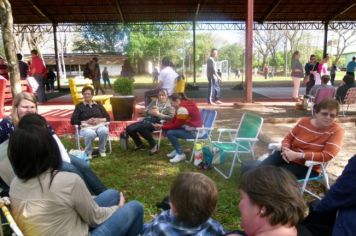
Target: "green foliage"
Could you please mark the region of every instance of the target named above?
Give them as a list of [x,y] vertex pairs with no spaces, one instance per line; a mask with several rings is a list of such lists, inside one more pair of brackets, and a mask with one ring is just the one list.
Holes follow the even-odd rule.
[[83,31],[80,38],[76,39],[73,43],[73,51],[87,52],[102,53],[109,52],[113,53],[123,52],[126,41],[126,35],[124,29],[122,25],[116,24],[118,25],[89,25],[86,31]]
[[120,77],[116,79],[113,84],[113,90],[115,93],[119,93],[119,94],[124,96],[128,95],[132,95],[133,92],[134,82],[133,80],[126,77]]
[[225,60],[225,59],[229,61],[229,66],[234,70],[237,68],[241,68],[243,67],[244,55],[244,48],[236,43],[237,44],[231,44],[223,47],[219,49],[219,60]]

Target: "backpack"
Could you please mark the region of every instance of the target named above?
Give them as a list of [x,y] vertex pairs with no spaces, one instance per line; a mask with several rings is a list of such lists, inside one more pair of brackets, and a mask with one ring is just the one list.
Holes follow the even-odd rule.
[[90,78],[91,70],[90,72],[89,63],[90,62],[86,63],[84,70],[83,69],[83,74],[84,78]]

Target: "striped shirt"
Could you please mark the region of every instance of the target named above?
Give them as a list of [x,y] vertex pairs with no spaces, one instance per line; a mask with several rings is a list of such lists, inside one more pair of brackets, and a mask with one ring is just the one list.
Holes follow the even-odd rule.
[[[332,123],[329,127],[325,128],[318,128],[314,127],[311,123],[311,118],[302,118],[297,124],[284,139],[282,142],[282,147],[287,147],[294,151],[299,152],[303,152],[305,155],[305,159],[297,159],[293,162],[304,165],[306,160],[309,160],[323,162],[327,162],[336,156],[340,150],[343,142],[344,135],[344,131],[337,123]],[[319,171],[317,168],[314,170]]]

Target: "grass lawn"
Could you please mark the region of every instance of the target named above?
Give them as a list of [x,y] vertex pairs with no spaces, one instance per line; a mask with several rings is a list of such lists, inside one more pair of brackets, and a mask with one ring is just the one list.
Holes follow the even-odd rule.
[[[145,222],[150,221],[159,211],[156,207],[156,202],[161,201],[163,197],[168,195],[171,183],[177,174],[182,171],[200,171],[214,180],[217,186],[219,191],[217,208],[213,218],[220,222],[226,229],[239,229],[240,215],[237,207],[239,196],[238,190],[239,174],[240,167],[236,166],[234,175],[227,181],[214,170],[199,170],[191,164],[185,162],[173,165],[169,163],[165,155],[170,152],[172,147],[165,141],[161,144],[161,149],[158,155],[152,156],[148,156],[148,150],[141,150],[136,152],[130,151],[122,151],[119,146],[118,141],[113,141],[113,153],[104,158],[94,158],[91,162],[91,166],[107,187],[117,189],[123,192],[127,202],[135,199],[144,204],[145,214]],[[63,142],[67,149],[74,148],[74,139],[64,138]],[[187,143],[185,147],[191,147],[192,143]],[[130,143],[130,147],[133,148],[133,143]]]

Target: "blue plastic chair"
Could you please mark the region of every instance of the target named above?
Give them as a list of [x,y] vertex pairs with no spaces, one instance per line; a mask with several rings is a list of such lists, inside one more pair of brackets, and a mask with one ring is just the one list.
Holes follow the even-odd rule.
[[190,161],[193,161],[193,158],[195,150],[196,145],[195,144],[200,141],[208,141],[210,142],[211,133],[214,128],[216,118],[217,114],[217,111],[208,109],[201,109],[201,114],[203,126],[199,128],[197,128],[197,133],[195,138],[193,139],[186,139],[186,141],[194,142],[193,143],[193,148],[191,153],[191,157]]

